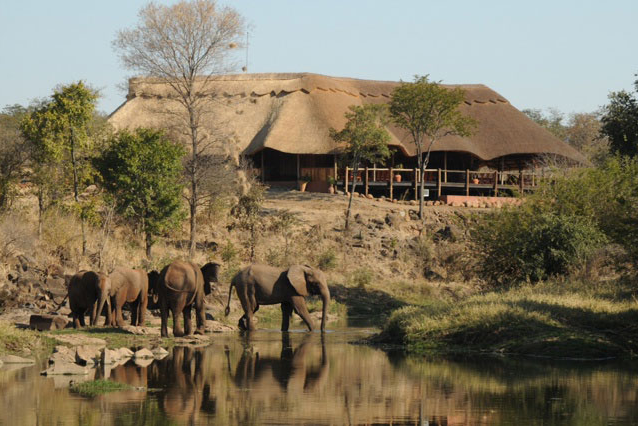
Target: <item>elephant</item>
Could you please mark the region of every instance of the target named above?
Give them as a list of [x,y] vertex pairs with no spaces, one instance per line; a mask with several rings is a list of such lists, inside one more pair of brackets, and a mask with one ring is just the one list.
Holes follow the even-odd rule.
[[[200,269],[195,263],[178,260],[173,262],[162,270],[155,290],[159,296],[159,301],[161,313],[161,337],[168,337],[167,323],[169,308],[173,316],[173,333],[175,337],[192,334],[191,309],[195,305],[197,326],[195,334],[204,334],[205,328],[204,296],[211,293],[211,281],[218,282],[218,273],[220,265],[212,262],[207,264]],[[179,325],[179,316],[182,312],[184,320],[184,332]]]
[[255,323],[252,315],[258,310],[260,305],[281,304],[282,316],[281,331],[288,331],[290,317],[293,310],[303,319],[310,332],[315,328],[306,306],[305,297],[311,294],[321,296],[323,304],[321,325],[320,330],[324,332],[330,298],[330,294],[325,275],[322,271],[306,265],[293,265],[286,269],[282,269],[260,264],[254,264],[245,268],[235,275],[231,282],[229,292],[228,301],[225,311],[226,317],[230,312],[230,302],[232,295],[232,288],[235,287],[245,315],[240,319],[239,326],[250,331],[255,330]]
[[122,307],[127,302],[131,304],[131,325],[136,326],[144,325],[149,296],[149,279],[154,278],[153,272],[147,274],[145,271],[132,269],[125,267],[118,267],[113,270],[109,276],[111,283],[111,289],[110,294],[113,313],[112,318],[114,325],[121,327],[125,325],[122,313]]
[[111,283],[109,277],[105,274],[92,271],[82,270],[73,276],[69,282],[68,289],[69,305],[72,313],[74,326],[76,328],[85,327],[85,322],[84,317],[87,311],[91,308],[90,319],[90,325],[96,325],[97,320],[105,305],[107,306],[107,316],[105,324],[111,324],[111,309],[109,297]]

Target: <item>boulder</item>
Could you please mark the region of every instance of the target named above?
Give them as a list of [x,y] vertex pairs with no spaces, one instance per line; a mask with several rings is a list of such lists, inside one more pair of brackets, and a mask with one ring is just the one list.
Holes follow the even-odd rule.
[[101,364],[105,366],[115,364],[121,359],[119,352],[116,350],[112,350],[104,347],[101,353]]
[[56,330],[64,329],[67,325],[69,323],[68,319],[63,316],[59,315],[39,314],[34,314],[30,316],[29,327],[32,329],[41,331]]
[[86,345],[83,345],[76,347],[75,361],[80,365],[94,365],[100,360],[101,356],[101,348],[96,346]]
[[371,194],[367,194],[365,197],[368,199],[374,199],[374,196]]
[[128,348],[122,347],[117,350],[120,359],[125,359],[133,357],[134,353],[133,351]]
[[387,214],[385,218],[385,222],[388,226],[392,227],[396,227],[400,225],[400,223],[404,221],[405,212],[403,212],[402,211],[403,215],[402,217],[400,213],[391,213]]
[[48,359],[49,364],[62,363],[74,363],[76,358],[75,353],[73,349],[66,346],[59,345],[55,347],[53,354]]
[[151,352],[152,352],[155,359],[162,359],[168,355],[169,353],[167,350],[161,347],[157,347],[153,348]]
[[154,354],[148,349],[146,348],[142,348],[134,353],[133,356],[134,360],[141,359],[145,359],[154,358]]
[[51,376],[56,375],[86,375],[89,373],[90,369],[84,366],[81,366],[74,363],[56,363],[48,369],[41,372],[41,375]]
[[36,362],[32,359],[28,359],[13,355],[2,355],[4,356],[0,356],[0,361],[1,361],[5,364],[32,364]]

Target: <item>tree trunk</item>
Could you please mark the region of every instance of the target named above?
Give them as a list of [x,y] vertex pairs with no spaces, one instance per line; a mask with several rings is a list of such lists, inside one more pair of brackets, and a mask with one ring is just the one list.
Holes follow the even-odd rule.
[[192,258],[196,247],[195,239],[197,229],[196,216],[197,212],[198,194],[197,176],[198,170],[198,135],[196,119],[196,112],[192,102],[189,98],[187,101],[187,108],[189,116],[191,135],[191,149],[192,147],[190,176],[191,182],[191,199],[189,200],[190,210],[190,228],[189,251],[189,257]]
[[152,237],[151,233],[147,231],[146,234],[145,240],[146,244],[145,243],[146,249],[146,255],[147,259],[151,259],[152,255],[151,254],[151,249],[153,244]]
[[[346,213],[345,226],[345,230],[349,230],[349,221],[353,196],[356,185],[358,170],[358,160],[354,162],[353,163],[353,178],[352,185],[350,193],[349,201]],[[347,189],[347,183],[346,181],[345,186]]]
[[44,208],[44,195],[41,186],[38,190],[38,238],[41,239],[42,235],[43,210]]

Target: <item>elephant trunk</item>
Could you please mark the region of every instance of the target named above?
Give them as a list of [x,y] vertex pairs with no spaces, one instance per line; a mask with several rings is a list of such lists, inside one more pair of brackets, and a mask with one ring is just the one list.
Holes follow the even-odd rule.
[[99,301],[98,308],[94,320],[94,325],[96,325],[100,317],[105,304],[107,304],[107,318],[105,324],[110,324],[110,319],[111,315],[110,314],[111,310],[110,306],[110,302],[108,301],[109,297],[108,291],[101,291]]
[[323,333],[325,330],[325,326],[327,319],[328,313],[328,309],[330,302],[330,294],[329,290],[327,286],[325,286],[325,287],[321,289],[321,296],[323,304],[322,311],[322,317],[320,329]]

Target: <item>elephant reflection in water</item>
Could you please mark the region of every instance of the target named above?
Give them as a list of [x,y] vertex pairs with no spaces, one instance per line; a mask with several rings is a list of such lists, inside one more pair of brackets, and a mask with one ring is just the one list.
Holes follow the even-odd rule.
[[214,375],[204,375],[202,367],[204,356],[203,351],[188,347],[174,347],[172,356],[159,362],[154,362],[151,366],[151,387],[166,388],[162,395],[158,397],[160,409],[171,419],[181,424],[189,424],[198,421],[200,410],[213,415],[216,411],[216,399],[211,394],[211,381],[215,381]]
[[282,347],[280,357],[260,357],[259,353],[253,353],[249,351],[244,351],[233,375],[230,363],[229,350],[226,351],[229,372],[236,386],[250,389],[251,395],[262,392],[269,395],[278,385],[282,391],[291,393],[296,391],[307,392],[320,389],[326,382],[329,371],[329,363],[326,353],[325,338],[321,334],[321,362],[319,366],[306,366],[308,354],[313,345],[311,343],[313,339],[320,336],[308,334],[304,336],[303,340],[294,351],[291,345],[289,332],[282,332]]

